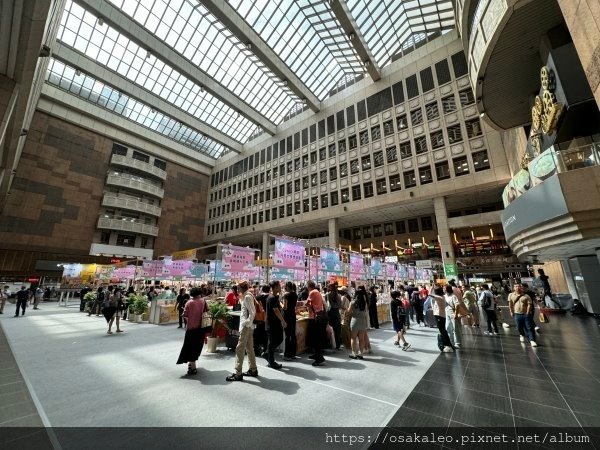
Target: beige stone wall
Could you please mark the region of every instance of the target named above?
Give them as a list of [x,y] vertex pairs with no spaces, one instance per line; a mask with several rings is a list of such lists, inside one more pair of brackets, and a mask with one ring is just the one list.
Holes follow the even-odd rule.
[[502,142],[509,168],[511,179],[521,168],[521,162],[527,147],[527,136],[524,129],[520,127],[502,132]]
[[534,265],[535,277],[538,277],[537,269],[543,269],[545,273],[549,278],[549,282],[553,293],[556,294],[569,294],[569,290],[567,284],[565,275],[560,261],[551,261],[545,263],[542,265]]
[[557,0],[565,18],[566,23],[570,32],[583,67],[598,105],[600,108],[600,0]]

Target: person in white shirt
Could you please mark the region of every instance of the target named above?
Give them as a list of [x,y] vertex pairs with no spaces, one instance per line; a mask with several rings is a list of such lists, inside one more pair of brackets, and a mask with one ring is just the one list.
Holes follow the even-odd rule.
[[446,314],[446,329],[450,339],[454,347],[460,347],[462,338],[462,325],[457,313],[457,305],[460,303],[453,291],[453,286],[449,284],[445,286]]
[[[253,335],[254,329],[254,320],[256,313],[255,298],[249,290],[249,284],[247,281],[239,282],[238,288],[242,298],[241,311],[239,329],[239,340],[235,351],[236,355],[235,372],[226,378],[227,381],[243,381],[244,376],[258,377],[258,373],[254,349]],[[247,353],[250,367],[247,372],[242,373],[244,357]]]

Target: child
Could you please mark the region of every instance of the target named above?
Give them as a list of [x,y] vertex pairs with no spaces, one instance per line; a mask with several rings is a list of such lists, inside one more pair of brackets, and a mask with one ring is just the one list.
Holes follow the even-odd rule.
[[402,294],[398,291],[391,291],[391,313],[394,331],[396,332],[396,338],[393,344],[399,346],[402,342],[402,350],[407,351],[411,346],[404,338],[406,318],[406,311],[401,300]]

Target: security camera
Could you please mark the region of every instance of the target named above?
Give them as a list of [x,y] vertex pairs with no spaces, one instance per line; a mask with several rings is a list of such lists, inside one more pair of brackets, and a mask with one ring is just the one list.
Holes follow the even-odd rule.
[[42,45],[42,46],[39,53],[39,57],[49,57],[51,49],[50,48],[48,45]]

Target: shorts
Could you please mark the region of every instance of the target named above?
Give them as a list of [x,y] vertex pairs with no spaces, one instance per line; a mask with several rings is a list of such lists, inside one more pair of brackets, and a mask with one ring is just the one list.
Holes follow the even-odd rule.
[[398,319],[392,319],[393,324],[393,328],[395,332],[403,331],[405,326],[406,315],[403,314],[398,316]]

